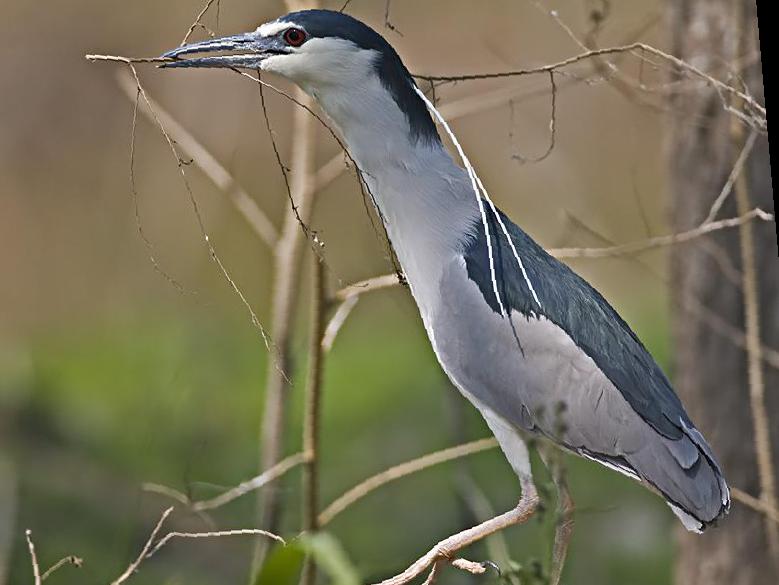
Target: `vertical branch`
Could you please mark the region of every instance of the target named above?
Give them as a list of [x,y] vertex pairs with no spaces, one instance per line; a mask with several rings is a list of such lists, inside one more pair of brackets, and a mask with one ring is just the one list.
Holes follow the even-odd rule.
[[[293,109],[292,134],[295,138],[292,146],[290,195],[298,209],[291,206],[286,213],[281,237],[274,252],[274,288],[272,302],[272,334],[275,341],[275,358],[280,367],[267,367],[264,410],[260,435],[261,446],[260,469],[269,469],[278,464],[281,457],[286,424],[286,415],[290,382],[283,372],[292,371],[292,359],[291,340],[295,313],[294,309],[300,280],[300,267],[303,248],[303,234],[299,228],[300,222],[307,223],[313,209],[313,164],[316,132],[313,119],[302,106]],[[258,493],[258,519],[261,527],[276,533],[279,520],[279,487],[275,485]],[[266,541],[259,541],[255,549],[251,572],[253,578],[263,563],[268,545]],[[286,0],[285,4],[289,11],[316,7],[317,2]],[[307,107],[312,107],[312,99],[298,87],[294,98]]]
[[[269,366],[267,370],[264,411],[260,436],[261,444],[260,470],[269,469],[279,462],[282,454],[290,380],[284,374],[293,370],[291,340],[293,329],[297,296],[300,281],[301,259],[304,248],[304,236],[300,229],[299,217],[302,222],[307,223],[313,209],[313,164],[316,130],[313,119],[304,108],[294,108],[292,136],[296,137],[292,147],[291,164],[291,193],[297,207],[297,212],[290,207],[286,213],[281,237],[274,252],[274,288],[272,302],[271,335],[275,342],[275,360],[279,367]],[[279,517],[279,486],[273,486],[260,492],[258,498],[259,526],[276,533]],[[257,546],[253,566],[254,573],[262,563],[268,543],[260,541]],[[311,100],[303,91],[298,89],[295,96],[301,103],[310,105]]]
[[[754,439],[760,487],[760,498],[767,507],[777,508],[777,499],[769,421],[766,405],[763,371],[759,297],[753,224],[748,223],[740,226],[739,230],[742,267],[742,282],[750,404],[754,431]],[[748,48],[745,23],[745,8],[740,2],[733,6],[737,38],[736,59]],[[735,186],[736,204],[740,213],[751,205],[747,167],[736,178]],[[764,519],[767,541],[775,566],[779,567],[779,526],[766,514]],[[733,117],[731,123],[731,137],[735,153],[741,152],[748,140],[744,127]]]
[[[318,530],[319,488],[318,476],[319,438],[322,381],[324,365],[324,350],[322,341],[325,333],[326,324],[325,315],[325,288],[326,268],[323,261],[315,254],[311,254],[312,270],[311,327],[309,344],[308,369],[305,398],[305,406],[303,430],[303,450],[305,458],[305,465],[303,475],[303,531],[311,533]],[[301,579],[301,585],[314,585],[316,578],[316,570],[310,554],[305,563]]]

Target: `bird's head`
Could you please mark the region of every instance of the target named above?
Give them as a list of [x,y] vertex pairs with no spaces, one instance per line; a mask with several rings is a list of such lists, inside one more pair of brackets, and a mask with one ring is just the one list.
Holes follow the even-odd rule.
[[181,46],[162,55],[178,60],[163,64],[164,68],[226,68],[255,70],[274,73],[289,79],[320,101],[338,105],[351,100],[357,95],[367,96],[379,85],[406,116],[412,136],[438,140],[437,132],[424,104],[414,92],[414,80],[391,45],[378,33],[357,19],[339,12],[324,10],[306,10],[291,13],[260,26],[251,32]]

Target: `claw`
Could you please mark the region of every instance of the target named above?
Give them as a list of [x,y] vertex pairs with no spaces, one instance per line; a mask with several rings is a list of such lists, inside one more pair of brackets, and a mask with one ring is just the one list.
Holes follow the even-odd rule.
[[480,563],[482,567],[486,570],[489,568],[495,571],[498,578],[502,578],[502,572],[498,564],[490,560]]

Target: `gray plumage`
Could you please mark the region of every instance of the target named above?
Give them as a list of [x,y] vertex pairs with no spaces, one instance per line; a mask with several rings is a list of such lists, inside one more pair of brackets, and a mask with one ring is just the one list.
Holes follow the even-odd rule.
[[165,54],[176,59],[195,53],[236,50],[241,54],[190,58],[165,65],[169,67],[240,67],[276,73],[292,80],[317,100],[357,163],[399,259],[439,362],[455,385],[479,409],[520,479],[530,473],[521,432],[539,433],[571,451],[637,479],[662,495],[689,530],[702,530],[726,513],[730,504],[727,486],[711,449],[690,420],[668,380],[627,324],[593,287],[548,254],[508,218],[484,204],[484,218],[470,177],[448,154],[410,74],[393,48],[376,32],[346,14],[317,10],[291,13],[252,32],[181,47]]

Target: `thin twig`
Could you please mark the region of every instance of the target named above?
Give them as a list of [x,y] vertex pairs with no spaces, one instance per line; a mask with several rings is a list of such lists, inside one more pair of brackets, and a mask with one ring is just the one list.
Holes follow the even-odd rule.
[[767,109],[751,96],[736,88],[723,82],[704,72],[695,66],[652,46],[642,42],[638,42],[625,45],[594,49],[586,51],[555,63],[533,68],[526,68],[501,72],[443,76],[439,75],[419,75],[423,79],[442,82],[452,82],[513,77],[552,72],[586,60],[601,56],[622,53],[632,53],[641,52],[653,55],[700,79],[718,91],[723,96],[739,98],[750,111],[748,114],[735,109],[729,103],[725,106],[727,110],[746,123],[765,133],[767,129]]
[[76,556],[71,555],[65,557],[61,559],[55,563],[48,569],[42,574],[41,579],[42,582],[64,566],[71,565],[77,568],[82,567],[83,563],[83,559]]
[[217,2],[220,0],[207,0],[204,6],[198,14],[196,18],[191,25],[188,30],[181,42],[180,46],[186,45],[191,36],[196,29],[203,26],[201,22],[202,19],[215,1]]
[[[288,367],[292,360],[291,340],[296,311],[294,310],[300,281],[300,269],[304,239],[299,229],[298,216],[306,225],[313,210],[313,168],[316,130],[309,112],[313,113],[311,98],[298,87],[293,100],[302,107],[294,108],[292,134],[295,138],[292,146],[291,163],[292,171],[290,189],[298,211],[287,210],[281,237],[275,250],[274,267],[274,288],[272,300],[272,331],[277,343],[277,360]],[[260,469],[273,468],[280,460],[286,427],[289,381],[272,368],[268,368],[265,390],[264,411],[261,432],[261,446]],[[268,489],[258,493],[259,526],[274,530],[278,520],[280,493],[275,489]],[[267,551],[266,543],[260,542],[256,548],[252,565],[252,575],[256,575]],[[291,10],[300,7],[288,0],[287,8]],[[263,81],[247,75],[255,82],[267,87]],[[315,7],[313,2],[306,7]]]
[[772,507],[765,503],[762,499],[754,497],[740,489],[731,487],[730,492],[733,499],[764,515],[775,523],[779,524],[779,509]]
[[251,492],[259,489],[278,479],[294,468],[301,464],[305,461],[304,453],[297,453],[282,460],[273,467],[265,471],[252,479],[246,481],[216,497],[206,500],[195,502],[191,504],[193,510],[198,511],[203,511],[215,509],[223,506]]
[[608,247],[598,248],[562,248],[552,249],[548,252],[557,258],[599,258],[632,254],[650,249],[685,243],[719,230],[738,227],[749,223],[756,219],[769,222],[775,221],[774,216],[758,208],[754,208],[737,217],[704,223],[693,229],[686,231]]
[[112,582],[111,585],[120,585],[128,580],[137,569],[146,557],[151,549],[153,543],[169,515],[173,512],[174,508],[169,506],[162,514],[138,556],[117,579]]
[[[211,258],[232,290],[237,296],[249,314],[251,322],[259,332],[267,349],[272,352],[273,343],[251,305],[232,277],[212,244],[197,200],[192,189],[182,161],[176,148],[175,143],[160,118],[140,81],[137,71],[133,63],[127,62],[139,92],[150,111],[157,126],[165,139],[171,153],[176,160],[180,175],[188,196],[201,235]],[[275,368],[280,369],[279,362],[274,362]],[[282,370],[281,375],[287,376]]]
[[35,585],[41,585],[42,579],[40,569],[34,544],[32,540],[32,531],[28,529],[25,534],[31,561]]
[[[760,487],[760,498],[766,506],[774,509],[778,508],[769,420],[765,396],[765,385],[761,352],[762,348],[758,280],[753,225],[747,222],[740,226],[739,234],[742,265],[742,286],[750,403],[754,433],[754,443],[757,461]],[[746,170],[737,175],[735,186],[737,209],[743,216],[751,206],[749,185]],[[779,564],[779,526],[766,516],[765,521],[766,536],[771,554],[775,562]],[[731,134],[735,144],[745,143],[742,151],[747,149],[742,126],[732,123]],[[738,13],[744,12],[739,6]]]
[[282,537],[270,532],[258,529],[235,529],[230,530],[203,532],[196,533],[182,532],[170,532],[160,539],[154,547],[146,554],[145,558],[149,558],[155,554],[171,540],[175,538],[194,539],[200,539],[250,535],[263,536],[276,541],[286,546],[286,542]]
[[498,447],[495,438],[485,438],[432,453],[390,468],[367,479],[351,489],[335,500],[319,514],[319,526],[325,526],[347,508],[370,493],[383,486],[396,480],[436,465]]
[[349,299],[354,298],[366,293],[396,286],[401,283],[397,276],[393,273],[372,278],[361,281],[348,286],[338,291],[335,296],[336,299],[343,302]]
[[149,58],[145,57],[139,58],[110,55],[96,54],[86,54],[85,59],[92,62],[99,61],[103,61],[118,62],[128,64],[161,63],[172,62],[176,59],[164,57],[153,57]]
[[[148,98],[161,121],[167,128],[171,136],[181,148],[215,185],[223,193],[230,199],[236,209],[262,241],[272,248],[279,237],[276,228],[250,195],[244,190],[234,177],[213,155],[209,150],[190,133],[168,112],[155,100]],[[118,77],[119,86],[128,97],[134,100],[138,92],[133,77],[123,71]],[[141,112],[151,121],[154,122],[152,111],[147,108],[141,108]]]
[[703,223],[708,223],[713,221],[718,213],[733,190],[734,185],[741,174],[745,163],[752,151],[759,133],[753,131],[745,143],[735,163],[727,180],[720,193],[713,203],[706,218]]
[[192,503],[188,495],[171,487],[151,482],[146,482],[142,484],[141,489],[145,492],[158,494],[164,496],[188,507],[191,506]]

